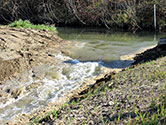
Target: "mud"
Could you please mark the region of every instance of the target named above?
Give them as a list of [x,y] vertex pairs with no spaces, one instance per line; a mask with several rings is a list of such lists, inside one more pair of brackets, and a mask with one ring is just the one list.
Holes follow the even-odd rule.
[[[29,85],[24,83],[29,82],[33,77],[39,79],[43,77],[42,71],[38,68],[37,69],[34,67],[46,67],[46,68],[53,65],[55,66],[61,62],[61,60],[54,57],[58,54],[65,50],[65,49],[69,48],[75,44],[68,41],[65,41],[58,37],[55,33],[47,31],[41,30],[29,29],[13,28],[6,26],[0,26],[0,96],[1,108],[9,103],[11,103],[17,99],[18,100],[21,96],[26,94],[26,91],[30,91],[33,89],[37,88],[41,83],[36,82]],[[16,120],[15,123],[19,122],[20,121]],[[15,122],[11,123],[9,124],[15,124],[13,123]],[[29,76],[33,76],[30,78],[29,77]],[[58,76],[53,76],[56,77]]]
[[[118,73],[122,69],[109,69],[102,67],[101,69],[104,73],[92,79],[86,79],[84,83],[82,84],[76,89],[65,94],[65,96],[57,99],[56,103],[51,102],[47,104],[42,108],[38,108],[27,114],[23,114],[15,115],[15,113],[19,113],[16,109],[14,112],[9,109],[13,109],[13,106],[17,107],[22,106],[26,102],[30,104],[32,95],[28,94],[34,91],[38,91],[39,86],[43,86],[44,82],[40,82],[45,78],[49,80],[54,79],[59,80],[61,75],[58,71],[58,66],[62,67],[68,64],[62,64],[63,58],[69,58],[67,56],[73,46],[78,46],[78,44],[73,42],[65,41],[58,37],[57,34],[48,31],[44,31],[32,29],[23,29],[13,28],[5,26],[0,26],[0,100],[0,104],[1,108],[0,113],[2,117],[7,117],[4,115],[8,112],[9,115],[8,118],[14,114],[14,118],[8,120],[4,119],[0,119],[0,122],[4,124],[26,124],[34,118],[37,117],[42,117],[60,106],[66,102],[70,101],[73,96],[86,89],[91,85],[95,84],[96,80],[100,79],[110,72],[117,71]],[[58,57],[59,54],[65,55]],[[68,72],[67,70],[63,72]]]
[[38,66],[44,64],[52,64],[50,63],[56,64],[58,60],[55,60],[54,55],[61,52],[64,46],[70,46],[70,43],[61,39],[54,33],[47,31],[40,31],[33,29],[22,29],[12,28],[5,26],[0,26],[0,76],[0,80],[1,84],[5,84],[4,83],[3,81],[8,80],[15,75],[24,71],[30,69],[34,66]]

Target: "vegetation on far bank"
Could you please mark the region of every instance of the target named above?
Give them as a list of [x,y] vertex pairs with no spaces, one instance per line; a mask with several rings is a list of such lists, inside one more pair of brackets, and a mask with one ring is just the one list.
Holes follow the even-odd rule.
[[8,25],[11,27],[24,28],[28,28],[42,30],[46,30],[51,31],[57,33],[57,31],[55,27],[53,26],[44,25],[44,24],[41,25],[37,24],[39,25],[35,25],[31,23],[29,23],[31,22],[27,20],[23,21],[22,19],[17,20],[19,21],[15,21],[12,23]]
[[32,22],[39,23],[49,23],[58,25],[87,26],[104,26],[108,28],[120,28],[132,30],[141,29],[153,29],[154,14],[153,9],[154,11],[154,4],[156,4],[157,12],[157,30],[166,30],[166,0],[45,0],[34,0],[36,1],[28,0],[2,0],[0,3],[0,23],[8,22],[12,22],[19,19],[28,20]]
[[147,56],[142,57],[143,54],[147,55],[148,51],[150,56],[156,49],[155,47],[153,50],[149,50],[141,54],[142,60],[148,61],[141,64],[137,64],[137,66],[133,65],[132,67],[127,68],[123,71],[119,73],[100,81],[94,86],[89,89],[82,92],[79,96],[72,99],[71,102],[67,103],[58,110],[54,110],[51,114],[49,114],[44,118],[39,118],[39,117],[32,119],[32,123],[35,124],[43,123],[44,124],[52,123],[59,124],[104,124],[102,125],[109,124],[126,124],[131,125],[135,124],[150,125],[166,124],[166,56],[166,50],[162,50],[158,47],[163,55],[159,58],[157,53],[152,56],[156,56],[157,60],[149,61],[149,59],[143,59]]

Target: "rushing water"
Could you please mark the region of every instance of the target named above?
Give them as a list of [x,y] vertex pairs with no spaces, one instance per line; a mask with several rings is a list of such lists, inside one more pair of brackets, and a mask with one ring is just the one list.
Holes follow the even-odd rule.
[[156,44],[159,36],[155,36],[152,34],[133,34],[125,32],[116,32],[105,30],[84,29],[80,29],[58,28],[59,36],[64,39],[79,42],[78,46],[71,48],[70,53],[71,58],[64,56],[60,54],[54,57],[62,61],[60,64],[55,66],[46,66],[34,67],[33,69],[22,74],[16,79],[12,81],[7,81],[6,85],[0,85],[0,92],[2,96],[0,106],[0,120],[12,120],[13,116],[14,116],[20,113],[29,113],[33,110],[44,107],[51,102],[56,102],[56,99],[63,96],[67,93],[81,86],[85,80],[94,78],[103,73],[102,67],[115,68],[123,68],[130,65],[131,61],[121,61],[119,56],[121,56],[135,52],[140,49],[146,47],[151,46]]
[[50,66],[46,65],[35,67],[31,70],[24,73],[19,76],[11,81],[7,81],[5,85],[0,85],[0,93],[2,96],[0,106],[0,122],[4,121],[13,120],[13,117],[19,114],[27,114],[37,109],[45,107],[48,103],[56,103],[56,99],[60,97],[62,97],[69,92],[73,90],[75,90],[79,87],[83,85],[85,80],[89,80],[94,78],[103,73],[102,67],[99,63],[95,62],[87,62],[83,63],[66,56],[59,54],[54,57],[62,61],[59,64],[54,66],[55,65]]

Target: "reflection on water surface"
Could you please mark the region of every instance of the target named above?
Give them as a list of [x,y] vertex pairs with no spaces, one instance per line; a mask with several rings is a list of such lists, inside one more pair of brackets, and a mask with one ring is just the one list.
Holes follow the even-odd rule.
[[157,34],[146,32],[142,32],[135,34],[133,34],[129,32],[125,32],[113,31],[105,29],[93,29],[63,28],[57,28],[58,30],[58,35],[62,38],[66,40],[75,41],[82,43],[77,47],[73,47],[70,54],[71,57],[80,61],[101,61],[108,62],[121,59],[120,58],[120,56],[133,53],[139,50],[140,49],[148,47],[157,44],[158,38],[164,36],[164,34]]

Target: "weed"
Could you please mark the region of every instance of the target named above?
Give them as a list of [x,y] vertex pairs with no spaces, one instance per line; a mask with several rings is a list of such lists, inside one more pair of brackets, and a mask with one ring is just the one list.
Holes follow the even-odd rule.
[[40,117],[36,117],[33,121],[33,125],[37,125],[39,123],[40,119]]
[[72,112],[71,111],[70,106],[67,110],[68,113]]
[[24,21],[21,19],[18,20],[13,22],[14,23],[9,24],[10,27],[25,28],[37,29],[42,30],[46,30],[51,31],[57,33],[57,31],[55,27],[53,26],[48,26],[43,24],[41,25],[34,25],[29,22],[31,21],[26,20]]
[[97,112],[98,108],[97,105],[94,109],[94,112]]
[[165,91],[165,84],[162,84],[161,89],[162,87],[162,91]]
[[109,121],[106,120],[106,121],[102,118],[104,117],[100,118],[102,123],[102,125],[107,125],[105,124]]
[[91,91],[87,91],[89,92],[86,94],[87,98],[90,98],[92,96],[92,92]]
[[155,108],[156,104],[155,100],[153,99],[152,99],[150,107],[153,108]]
[[76,105],[77,103],[77,101],[73,99],[71,103],[71,104]]
[[154,94],[152,89],[150,92],[151,96],[155,95]]
[[118,112],[118,121],[120,121],[122,116],[122,115],[121,111],[119,114]]
[[161,79],[166,79],[166,72],[165,71],[161,71],[155,70],[155,71],[152,76],[152,77],[154,80]]
[[157,118],[158,120],[158,116],[159,115],[155,114],[151,117],[150,124],[154,124],[157,125],[158,122]]
[[99,88],[98,88],[96,89],[95,89],[93,93],[96,94],[100,93],[99,92]]
[[58,113],[56,109],[55,109],[52,114],[54,118],[58,119],[56,118],[58,118]]
[[128,125],[132,125],[131,115],[129,115],[129,118]]
[[115,77],[115,82],[119,83],[120,80],[116,74]]
[[141,121],[141,124],[144,124],[144,121],[146,114],[144,113],[145,114],[139,113]]
[[70,116],[70,120],[73,121],[74,119],[73,115],[71,118]]
[[107,85],[104,89],[104,92],[107,93],[110,89]]

